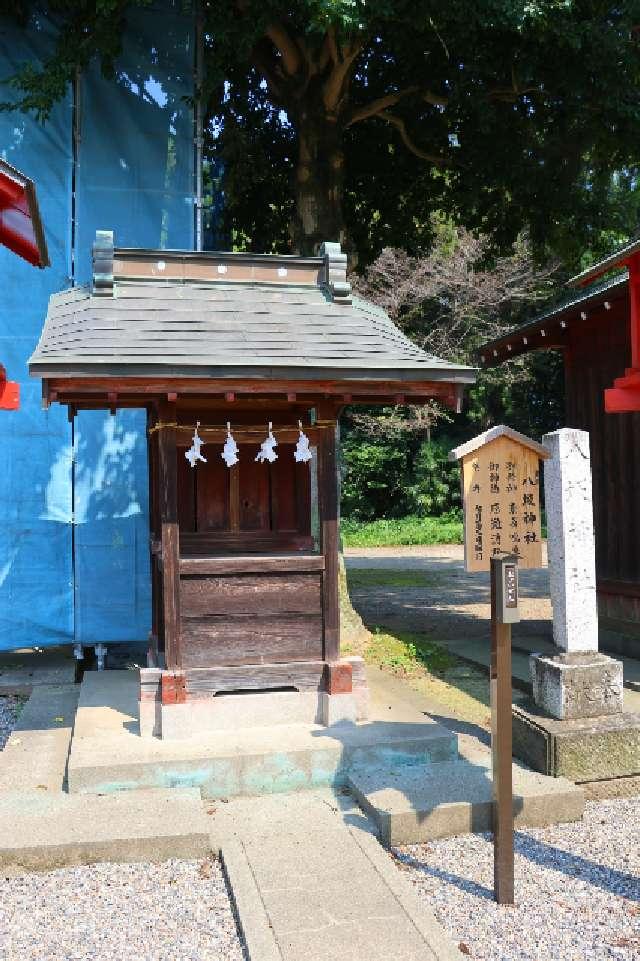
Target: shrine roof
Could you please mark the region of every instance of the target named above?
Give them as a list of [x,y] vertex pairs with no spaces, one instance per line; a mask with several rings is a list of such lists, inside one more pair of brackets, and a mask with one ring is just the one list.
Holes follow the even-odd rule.
[[398,329],[384,311],[352,294],[346,278],[346,258],[337,245],[325,245],[321,256],[305,258],[261,255],[127,250],[110,247],[106,232],[95,244],[93,286],[70,289],[52,296],[42,334],[29,364],[31,374],[44,377],[139,376],[200,377],[278,377],[304,380],[341,379],[474,383],[475,369],[447,362],[418,348]]
[[457,447],[449,452],[449,461],[459,460],[473,453],[480,448],[502,438],[512,441],[536,453],[540,458],[545,459],[550,457],[549,451],[543,445],[507,425],[497,425]]
[[626,265],[631,259],[640,255],[640,238],[637,237],[619,248],[611,254],[569,279],[566,286],[583,286],[592,282],[608,272]]
[[551,306],[532,320],[485,344],[478,351],[482,367],[493,367],[533,350],[564,347],[569,324],[573,328],[586,320],[590,311],[608,311],[614,303],[627,297],[628,276],[626,271],[594,284],[579,292],[573,291]]

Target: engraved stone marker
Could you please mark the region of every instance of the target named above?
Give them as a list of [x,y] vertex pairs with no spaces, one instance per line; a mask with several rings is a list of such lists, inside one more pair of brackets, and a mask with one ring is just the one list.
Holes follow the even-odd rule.
[[567,653],[598,651],[598,626],[596,592],[595,551],[589,442],[589,435],[585,431],[564,428],[544,436],[543,443],[551,456],[545,461],[544,470],[551,600],[553,609],[553,634],[555,645]]

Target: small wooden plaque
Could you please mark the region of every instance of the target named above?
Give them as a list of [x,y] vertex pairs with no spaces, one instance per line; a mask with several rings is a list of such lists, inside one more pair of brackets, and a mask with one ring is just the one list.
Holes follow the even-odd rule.
[[495,428],[452,452],[452,456],[462,461],[462,486],[464,514],[465,569],[469,572],[489,571],[491,557],[511,553],[518,557],[520,568],[542,568],[542,550],[539,489],[540,471],[540,458],[549,456],[547,451],[535,442],[506,428]]

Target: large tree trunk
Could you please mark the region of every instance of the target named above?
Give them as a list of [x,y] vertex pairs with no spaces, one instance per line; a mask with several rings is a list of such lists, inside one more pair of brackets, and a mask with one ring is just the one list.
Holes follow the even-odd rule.
[[294,249],[302,255],[316,254],[320,244],[325,241],[344,242],[345,233],[342,206],[342,196],[344,177],[344,153],[342,147],[343,130],[341,124],[332,117],[328,117],[320,105],[310,102],[305,102],[294,120],[298,134],[298,159],[295,176],[296,209],[292,225],[292,238]]

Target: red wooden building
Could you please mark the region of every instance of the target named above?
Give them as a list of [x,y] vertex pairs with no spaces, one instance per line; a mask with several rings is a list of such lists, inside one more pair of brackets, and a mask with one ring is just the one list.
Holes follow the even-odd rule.
[[[482,347],[482,366],[493,366],[533,350],[560,350],[564,360],[566,409],[565,426],[589,431],[592,463],[598,604],[601,626],[629,636],[640,636],[640,241],[636,241],[569,281],[575,292],[570,298],[527,324]],[[638,640],[607,638],[609,643],[621,652],[638,650]],[[627,269],[612,276],[608,272],[623,267]]]
[[[223,695],[272,691],[271,707],[285,706],[288,719],[356,720],[366,711],[362,666],[355,660],[341,660],[338,591],[338,483],[336,463],[336,424],[344,404],[419,403],[434,398],[459,409],[464,385],[474,381],[474,370],[449,364],[418,349],[375,306],[353,297],[346,279],[346,257],[335,244],[325,244],[319,257],[307,257],[114,249],[112,234],[100,231],[94,250],[93,286],[53,295],[41,338],[29,365],[31,373],[42,378],[44,403],[66,403],[71,416],[81,408],[143,407],[148,415],[153,623],[149,669],[141,671],[141,728],[176,737],[215,726]],[[256,457],[272,426],[277,459]],[[313,455],[307,460],[295,458],[301,427]],[[222,456],[230,432],[233,440],[229,465]],[[196,429],[204,444],[197,459]],[[252,705],[245,699],[238,724]]]
[[[33,265],[42,268],[49,266],[49,261],[45,236],[37,202],[35,186],[31,180],[0,158],[0,243]],[[16,410],[19,406],[19,383],[8,380],[4,366],[0,362],[0,410]]]

